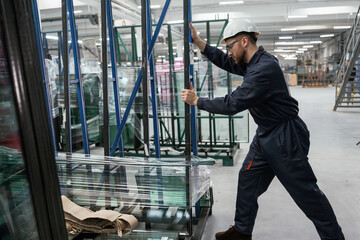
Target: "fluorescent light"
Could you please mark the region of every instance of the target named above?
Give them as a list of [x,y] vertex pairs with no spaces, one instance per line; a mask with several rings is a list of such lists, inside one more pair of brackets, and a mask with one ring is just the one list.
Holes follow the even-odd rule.
[[299,48],[298,51],[307,51],[309,49],[303,48]]
[[320,35],[320,38],[332,37],[335,35],[333,34],[327,34],[323,35]]
[[219,2],[219,5],[231,5],[238,4],[242,4],[245,2],[243,1],[222,1],[224,2]]
[[321,7],[307,8],[301,9],[302,14],[311,15],[321,15],[340,14],[347,14],[356,11],[358,7],[348,6],[333,6],[329,7]]
[[210,46],[216,47],[218,45],[216,44],[210,44]]
[[276,48],[281,49],[294,49],[292,50],[297,49],[299,48],[295,46],[294,46],[279,46]]
[[58,40],[58,37],[56,36],[46,35],[46,39],[57,40]]
[[169,21],[166,23],[171,24],[184,23],[184,20],[176,20],[172,21]]
[[283,59],[288,60],[297,60],[297,57],[286,57]]
[[74,14],[81,13],[83,11],[81,10],[77,10],[73,12]]
[[280,36],[279,39],[283,40],[288,39],[292,39],[292,36]]
[[301,45],[308,44],[308,42],[275,42],[275,45]]
[[321,41],[310,41],[310,44],[321,44],[323,42]]
[[296,31],[296,28],[284,28],[282,29],[280,30],[282,31]]
[[332,28],[337,29],[349,29],[352,27],[350,26],[335,26]]
[[327,25],[305,25],[303,26],[298,26],[295,28],[299,31],[314,30],[318,30],[331,29],[331,26]]
[[288,52],[286,53],[296,52],[294,50],[290,50],[280,49],[275,49],[274,52]]
[[101,46],[103,44],[99,43],[95,43],[96,46]]
[[311,45],[304,45],[303,48],[313,48],[315,46]]
[[303,51],[298,50],[298,51],[295,52],[299,54],[300,52],[300,54],[305,52]]
[[[160,7],[160,5],[151,5],[150,8],[153,9],[159,9]],[[143,6],[138,6],[138,9],[141,9],[142,7]]]
[[302,18],[306,18],[309,16],[305,15],[290,15],[287,17],[291,19]]

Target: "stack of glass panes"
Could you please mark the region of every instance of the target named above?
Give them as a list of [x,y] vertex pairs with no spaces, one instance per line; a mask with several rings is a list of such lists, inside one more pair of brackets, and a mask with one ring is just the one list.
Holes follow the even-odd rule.
[[[84,103],[85,107],[85,111],[87,123],[88,137],[90,142],[98,143],[100,141],[99,128],[99,104],[101,95],[101,83],[99,74],[94,73],[92,74],[83,74],[82,78]],[[78,144],[82,143],[82,135],[80,115],[79,107],[78,102],[78,94],[77,89],[75,84],[70,85],[70,96],[71,118],[71,129],[72,139],[73,145],[78,146]],[[59,97],[59,105],[63,110],[63,123],[61,128],[62,142],[63,148],[66,144],[65,129],[65,125],[64,94],[64,85],[63,81],[59,81],[58,85]]]
[[[210,187],[210,172],[207,164],[214,164],[213,159],[194,159],[190,162],[186,162],[184,158],[155,160],[157,159],[126,158],[95,156],[88,157],[78,154],[68,155],[59,153],[57,160],[59,176],[62,194],[71,198],[77,205],[99,209],[103,207],[110,208],[125,214],[133,214],[140,222],[138,230],[146,230],[145,223],[152,223],[152,230],[175,230],[179,232],[185,228],[190,216],[188,212],[189,206],[193,206],[201,199],[200,203],[207,204],[204,198]],[[186,196],[187,187],[191,193],[191,197]],[[109,172],[104,172],[104,166],[108,166]],[[91,173],[88,169],[91,165]]]

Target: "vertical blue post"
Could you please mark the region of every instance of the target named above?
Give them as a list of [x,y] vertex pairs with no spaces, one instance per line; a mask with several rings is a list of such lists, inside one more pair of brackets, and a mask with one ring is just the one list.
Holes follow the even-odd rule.
[[[150,78],[151,94],[152,98],[151,99],[152,103],[153,119],[155,153],[156,158],[160,158],[160,152],[159,129],[159,124],[157,112],[157,101],[155,81],[155,76],[153,55],[153,51],[152,50],[149,54],[149,58]],[[150,7],[151,5],[150,0],[147,0],[147,35],[148,49],[150,49],[150,45],[152,36],[152,29],[151,12]],[[161,167],[156,167],[157,174],[158,194],[158,202],[159,204],[163,204],[162,174],[162,171]]]
[[[198,154],[197,143],[196,124],[196,111],[195,106],[192,105],[190,109],[191,115],[191,131],[192,143],[193,155],[196,157]],[[193,55],[194,51],[193,46],[193,41],[191,35],[191,30],[189,30],[189,34],[190,54],[190,64],[189,69],[190,75],[189,80],[190,78],[190,82],[195,88],[194,83],[194,62]],[[189,15],[189,23],[193,22],[192,21],[191,2],[191,0],[189,0],[189,9],[188,7]]]
[[78,38],[76,26],[74,17],[74,13],[73,4],[72,0],[67,0],[69,23],[70,21],[70,27],[72,42],[71,44],[72,46],[74,60],[75,70],[75,74],[77,89],[78,100],[82,130],[83,142],[84,148],[84,152],[86,155],[90,154],[88,139],[88,134],[87,129],[85,109],[83,97],[83,92],[80,68],[80,58],[78,44]]
[[[118,78],[116,64],[115,48],[114,41],[114,34],[112,9],[111,4],[111,0],[106,0],[107,25],[108,29],[109,39],[109,46],[111,62],[112,72],[112,78],[114,95],[116,116],[117,128],[119,131],[121,119],[121,108],[119,102],[119,95]],[[124,156],[124,152],[123,139],[121,134],[119,142],[119,146],[120,156],[122,157]]]
[[[114,35],[113,20],[111,0],[106,0],[106,7],[107,23],[109,38],[109,46],[111,62],[112,73],[113,91],[114,91],[115,109],[117,126],[117,130],[121,129],[120,128],[121,116],[121,107],[119,101],[119,93],[118,80],[116,60],[115,52]],[[126,187],[127,183],[126,172],[125,166],[120,166],[117,172],[120,179],[121,191],[126,193]],[[120,135],[119,146],[120,157],[124,157],[124,151],[123,140],[122,135]]]
[[[87,157],[90,153],[89,147],[87,126],[83,93],[82,79],[80,65],[80,55],[78,45],[78,35],[76,26],[75,21],[73,4],[73,0],[67,0],[67,8],[68,18],[70,23],[71,39],[72,39],[71,44],[73,52],[74,63],[75,69],[75,81],[77,89],[78,103],[79,107],[82,130],[83,142],[84,152]],[[91,207],[94,203],[94,198],[91,194],[93,190],[92,177],[91,164],[86,164],[87,174],[88,188],[90,192],[89,198]],[[69,87],[69,93],[70,91],[70,85]],[[69,95],[70,98],[70,92]],[[71,127],[70,130],[71,133]]]
[[[159,125],[157,109],[156,85],[155,78],[156,78],[154,68],[154,56],[152,50],[149,56],[149,58],[150,78],[151,94],[152,98],[151,99],[152,103],[153,119],[154,141],[156,158],[160,158],[160,151],[159,130]],[[152,36],[152,24],[151,15],[150,4],[150,0],[147,0],[147,30],[148,48],[149,48]]]
[[34,16],[34,21],[35,25],[36,35],[38,46],[41,64],[40,63],[41,67],[42,77],[44,88],[46,99],[46,103],[48,115],[50,123],[54,153],[57,154],[57,150],[56,145],[54,130],[53,122],[52,113],[51,107],[49,101],[49,96],[48,87],[47,89],[48,84],[45,71],[45,63],[43,50],[41,38],[40,21],[38,13],[38,9],[36,0],[32,0],[32,5]]
[[[190,108],[191,120],[191,132],[192,144],[193,156],[196,157],[198,156],[197,142],[196,121],[196,110],[195,106],[192,105]],[[189,35],[190,55],[189,75],[189,80],[193,87],[195,88],[194,83],[194,62],[193,55],[194,51],[193,46],[193,41],[191,35],[191,30],[189,28]],[[198,218],[200,214],[200,200],[196,202],[195,207],[195,213]],[[189,10],[189,23],[193,22],[192,21],[191,0],[187,0],[189,1],[188,12]],[[197,172],[195,168],[194,175],[195,173],[195,176],[198,176],[198,170]]]

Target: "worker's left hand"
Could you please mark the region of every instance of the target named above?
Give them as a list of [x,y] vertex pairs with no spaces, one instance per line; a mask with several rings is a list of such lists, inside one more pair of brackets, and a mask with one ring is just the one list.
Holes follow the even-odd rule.
[[189,104],[190,105],[195,105],[196,107],[199,96],[198,98],[197,94],[196,96],[195,90],[191,82],[190,85],[190,89],[182,89],[182,94],[181,92],[182,100],[182,101]]

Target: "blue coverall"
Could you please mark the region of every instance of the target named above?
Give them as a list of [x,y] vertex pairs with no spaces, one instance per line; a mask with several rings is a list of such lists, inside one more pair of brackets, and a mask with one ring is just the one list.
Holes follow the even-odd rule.
[[250,235],[252,233],[258,208],[257,198],[266,191],[275,175],[289,193],[299,207],[314,224],[322,240],[341,240],[343,234],[332,208],[324,193],[319,189],[316,178],[308,161],[309,141],[309,132],[305,124],[298,116],[298,102],[291,96],[277,59],[260,47],[248,64],[236,65],[234,60],[222,51],[214,47],[207,45],[203,53],[212,62],[219,67],[232,73],[244,76],[243,84],[230,94],[222,97],[212,99],[204,98],[199,98],[197,104],[199,109],[218,114],[233,115],[248,108],[258,126],[256,133],[239,174],[235,219],[235,227],[239,232]]

